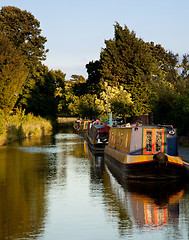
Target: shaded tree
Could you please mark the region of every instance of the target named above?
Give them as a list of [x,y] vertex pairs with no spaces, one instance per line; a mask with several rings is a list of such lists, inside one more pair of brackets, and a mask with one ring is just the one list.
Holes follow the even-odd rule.
[[30,94],[30,98],[28,95],[27,102],[27,111],[32,113],[33,111],[34,115],[39,115],[43,117],[50,117],[55,119],[57,116],[58,106],[58,102],[57,102],[55,97],[56,87],[56,77],[53,71],[49,71],[48,69],[49,68],[44,65],[42,65],[38,70],[38,78],[36,82],[35,87],[31,90]]
[[79,109],[79,113],[82,118],[95,119],[102,114],[103,110],[104,110],[101,105],[99,99],[97,99],[97,95],[85,94],[87,95],[83,95],[79,100],[78,109]]
[[87,84],[87,89],[88,93],[93,94],[98,94],[98,96],[101,90],[101,86],[100,84],[101,76],[100,70],[101,68],[100,61],[96,60],[95,62],[91,61],[87,64],[86,65],[88,75]]
[[86,80],[82,75],[72,75],[70,80],[71,84],[72,90],[74,93],[74,95],[79,96],[85,95],[87,93],[87,89]]

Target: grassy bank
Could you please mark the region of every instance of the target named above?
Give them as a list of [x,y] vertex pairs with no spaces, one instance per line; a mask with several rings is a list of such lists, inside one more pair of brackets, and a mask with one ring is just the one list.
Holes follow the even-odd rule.
[[28,114],[26,115],[24,111],[17,110],[14,114],[8,115],[10,114],[5,114],[2,112],[0,112],[0,146],[15,141],[28,137],[34,136],[38,137],[39,136],[50,134],[52,133],[52,126],[51,121],[45,119],[40,117],[36,117],[32,114]]
[[77,117],[58,117],[58,122],[59,124],[64,123],[72,123],[78,119]]

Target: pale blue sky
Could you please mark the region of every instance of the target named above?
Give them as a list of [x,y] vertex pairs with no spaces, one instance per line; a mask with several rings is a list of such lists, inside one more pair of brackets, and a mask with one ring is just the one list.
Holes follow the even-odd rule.
[[47,55],[47,60],[43,63],[51,69],[61,69],[66,75],[66,79],[69,79],[72,74],[82,75],[87,78],[85,65],[90,61],[99,59],[101,48],[105,47],[104,40],[112,39],[114,36],[114,25],[116,21],[123,27],[125,24],[131,31],[134,30],[137,37],[142,38],[145,42],[149,42],[153,41],[157,44],[161,44],[166,50],[170,50],[177,53],[181,56],[186,53],[189,53],[189,0],[99,0],[44,0],[0,0],[0,8],[3,6],[14,6],[32,13],[36,19],[40,21],[43,36],[47,37],[46,48],[50,49]]

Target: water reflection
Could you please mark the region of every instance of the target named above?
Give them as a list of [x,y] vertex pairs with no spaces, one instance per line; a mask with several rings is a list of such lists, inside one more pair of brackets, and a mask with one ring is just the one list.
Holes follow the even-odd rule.
[[158,239],[188,239],[189,219],[189,189],[188,185],[178,181],[172,182],[153,184],[130,181],[124,183],[120,182],[118,176],[114,177],[105,166],[103,156],[94,156],[90,151],[86,142],[82,137],[72,133],[67,127],[65,132],[61,132],[51,137],[40,139],[28,139],[20,143],[15,143],[9,146],[0,148],[0,209],[1,213],[0,218],[0,239],[36,239],[49,240],[54,239],[58,240],[65,239],[70,240],[74,239],[83,240],[109,239],[114,240],[127,239],[151,239],[154,233]]
[[180,182],[158,183],[154,183],[152,184],[148,183],[128,182],[127,186],[128,196],[130,200],[130,206],[132,211],[132,215],[134,220],[139,227],[153,227],[167,226],[168,222],[174,222],[178,224],[179,212],[179,201],[182,199],[184,191],[183,184]]
[[[35,239],[43,233],[45,219],[47,214],[46,203],[46,190],[45,185],[47,173],[49,169],[47,160],[40,152],[35,155],[28,155],[27,153],[18,151],[14,148],[2,147],[0,153],[0,213],[0,225],[2,230],[0,232],[0,239],[9,239],[26,238],[31,237],[32,232],[32,239]],[[38,160],[40,157],[40,162]]]
[[100,197],[98,196],[102,194],[101,193],[103,188],[103,183],[104,169],[104,159],[102,155],[93,155],[89,149],[88,147],[88,152],[90,160],[91,160],[90,171],[90,184],[91,196],[94,197]]
[[[184,181],[161,182],[151,183],[147,182],[135,181],[127,181],[123,183],[120,183],[118,178],[114,178],[114,177],[109,171],[107,167],[104,177],[105,197],[105,203],[107,206],[107,210],[110,217],[112,221],[117,223],[119,232],[121,237],[132,235],[136,235],[137,231],[135,230],[138,228],[143,230],[141,231],[147,233],[156,230],[162,231],[161,234],[163,233],[162,226],[170,234],[177,235],[177,239],[184,239],[179,228],[179,219],[181,219],[180,213],[181,211],[181,202],[183,200],[185,185]],[[170,235],[165,239],[173,239]],[[174,232],[170,230],[174,228]],[[145,234],[145,240],[147,237]],[[163,235],[160,236],[163,238]]]
[[85,152],[83,150],[83,142],[79,136],[75,136],[70,133],[63,133],[41,139],[27,139],[21,143],[16,142],[9,146],[0,147],[0,213],[0,224],[1,228],[0,235],[0,239],[39,239],[44,233],[48,216],[49,206],[48,207],[49,193],[52,186],[58,186],[65,187],[67,179],[67,159],[71,156],[77,156],[77,158],[85,156]]

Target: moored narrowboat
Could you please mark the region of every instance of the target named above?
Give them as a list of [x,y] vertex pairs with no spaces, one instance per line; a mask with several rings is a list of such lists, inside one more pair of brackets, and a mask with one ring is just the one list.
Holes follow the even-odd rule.
[[88,123],[92,122],[90,121],[92,120],[85,120],[79,119],[75,121],[73,125],[73,130],[74,132],[79,134],[83,136],[85,136],[86,133],[88,129]]
[[104,149],[105,147],[108,143],[109,133],[110,127],[106,124],[99,121],[96,121],[92,123],[91,122],[89,126],[88,124],[88,128],[87,141],[89,146],[91,150],[94,154],[102,154],[104,153]]
[[172,179],[184,177],[185,173],[185,169],[184,164],[181,157],[178,156],[177,143],[177,137],[176,130],[172,126],[152,125],[145,126],[143,125],[137,125],[133,126],[129,126],[111,127],[109,134],[109,140],[104,152],[105,162],[111,171],[113,171],[123,179],[135,179],[158,180]]
[[74,121],[73,126],[73,131],[74,133],[78,133],[80,126],[80,125],[82,121],[81,119],[76,119],[78,120]]
[[80,124],[80,126],[78,132],[78,133],[84,137],[86,137],[86,136],[88,129],[88,124],[93,121],[89,120],[82,120]]

